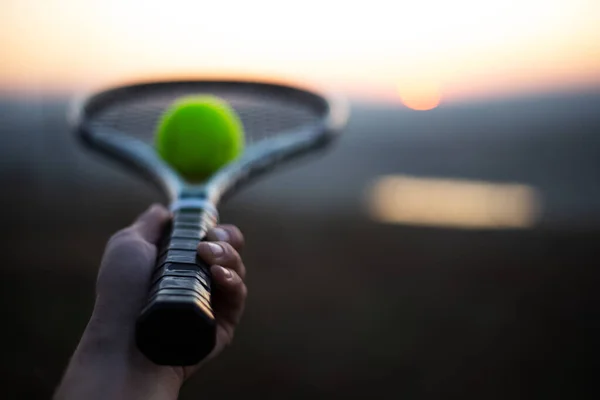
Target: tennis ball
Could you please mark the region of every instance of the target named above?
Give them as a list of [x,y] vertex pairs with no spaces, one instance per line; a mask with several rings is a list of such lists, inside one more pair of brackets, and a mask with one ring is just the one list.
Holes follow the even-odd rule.
[[181,176],[190,181],[203,181],[223,166],[238,157],[244,148],[244,136],[242,123],[233,109],[224,101],[214,96],[203,95],[186,97],[176,100],[163,114],[157,126],[155,141],[155,145],[159,155],[177,171]]

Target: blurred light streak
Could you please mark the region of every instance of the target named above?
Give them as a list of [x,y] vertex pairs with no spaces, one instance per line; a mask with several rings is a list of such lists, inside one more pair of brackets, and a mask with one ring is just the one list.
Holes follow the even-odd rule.
[[520,229],[533,227],[541,210],[541,197],[533,187],[518,183],[494,183],[490,182],[452,179],[424,178],[398,175],[380,176],[368,190],[368,205],[370,214],[375,220],[386,223],[393,223],[410,225],[472,229],[499,229],[514,228]]

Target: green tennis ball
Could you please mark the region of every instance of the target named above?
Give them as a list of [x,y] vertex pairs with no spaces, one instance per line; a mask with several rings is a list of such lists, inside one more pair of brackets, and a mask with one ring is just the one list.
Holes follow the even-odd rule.
[[186,97],[177,100],[162,116],[157,127],[155,141],[156,148],[160,156],[172,166],[181,176],[190,181],[203,181],[226,164],[238,157],[244,148],[244,136],[242,123],[233,109],[225,101],[213,96],[203,95]]

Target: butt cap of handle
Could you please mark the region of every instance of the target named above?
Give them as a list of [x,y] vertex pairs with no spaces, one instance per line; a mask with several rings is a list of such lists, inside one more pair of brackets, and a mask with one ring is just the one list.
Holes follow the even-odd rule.
[[216,325],[212,311],[200,294],[186,290],[178,291],[174,289],[168,291],[164,290],[158,291],[142,312],[137,322],[136,337],[137,346],[153,363],[160,365],[171,365],[182,366],[195,365],[208,355],[215,346],[216,332]]

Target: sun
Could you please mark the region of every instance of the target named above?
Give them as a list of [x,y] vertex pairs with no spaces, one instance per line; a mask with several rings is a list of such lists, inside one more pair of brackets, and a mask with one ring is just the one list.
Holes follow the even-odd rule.
[[423,111],[434,109],[440,104],[442,97],[440,86],[434,82],[430,81],[422,81],[416,80],[414,81],[404,82],[398,86],[398,93],[401,100],[405,106],[414,110]]

